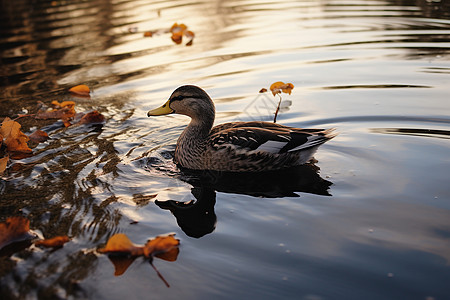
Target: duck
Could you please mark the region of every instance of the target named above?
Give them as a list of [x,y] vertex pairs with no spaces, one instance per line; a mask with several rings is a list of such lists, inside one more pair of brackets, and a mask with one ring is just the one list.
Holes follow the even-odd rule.
[[303,129],[286,126],[271,122],[257,121],[223,123],[213,127],[215,119],[215,107],[211,98],[202,88],[192,85],[183,85],[174,90],[170,97],[162,106],[148,111],[147,116],[151,117],[172,114],[180,114],[190,117],[191,121],[178,138],[174,154],[174,162],[183,169],[192,170],[205,170],[231,172],[260,172],[280,170],[304,164],[310,161],[319,146],[336,136],[335,129]]

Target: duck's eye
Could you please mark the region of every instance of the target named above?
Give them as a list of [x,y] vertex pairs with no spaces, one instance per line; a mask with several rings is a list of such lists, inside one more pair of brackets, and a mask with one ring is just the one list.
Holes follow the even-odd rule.
[[184,99],[184,97],[180,95],[178,96],[177,96],[171,99],[171,101],[179,101],[183,99]]

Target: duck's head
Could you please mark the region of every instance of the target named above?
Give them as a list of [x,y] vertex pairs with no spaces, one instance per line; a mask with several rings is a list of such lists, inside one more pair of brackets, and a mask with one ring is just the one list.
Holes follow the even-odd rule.
[[176,89],[171,95],[168,101],[160,107],[149,111],[146,115],[153,116],[165,115],[173,113],[185,115],[190,117],[194,120],[210,119],[214,120],[215,111],[213,102],[207,93],[202,89],[196,86],[190,85],[185,85]]

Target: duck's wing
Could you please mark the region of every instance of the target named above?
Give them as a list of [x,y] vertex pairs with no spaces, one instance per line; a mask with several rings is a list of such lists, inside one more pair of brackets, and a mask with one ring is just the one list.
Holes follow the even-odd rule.
[[277,129],[281,129],[283,130],[286,128],[290,128],[276,123],[271,122],[255,121],[251,121],[249,122],[236,122],[226,123],[220,124],[212,128],[210,134],[212,135],[231,128],[240,128],[244,127],[249,128],[247,127],[254,128]]
[[[272,153],[277,154],[302,150],[317,146],[325,142],[335,136],[331,130],[313,129],[305,130],[274,124],[278,126],[272,126],[268,128],[239,126],[231,126],[227,129],[221,130],[210,136],[209,142],[212,147],[216,149],[220,149],[226,147],[232,147],[236,150],[240,149],[244,149],[248,151],[252,150]],[[267,123],[265,122],[256,122],[259,123]]]

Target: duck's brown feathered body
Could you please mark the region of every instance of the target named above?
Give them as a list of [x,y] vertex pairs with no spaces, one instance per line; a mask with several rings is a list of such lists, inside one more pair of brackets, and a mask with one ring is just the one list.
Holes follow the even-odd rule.
[[235,122],[222,124],[212,127],[215,115],[214,104],[206,92],[196,86],[183,86],[174,91],[167,103],[160,108],[150,111],[148,115],[159,115],[173,112],[190,116],[192,120],[188,127],[183,131],[178,140],[175,152],[175,162],[185,168],[197,170],[208,170],[238,172],[256,172],[277,170],[303,164],[309,161],[319,146],[335,136],[332,129],[327,130],[317,129],[299,129],[268,122]]

